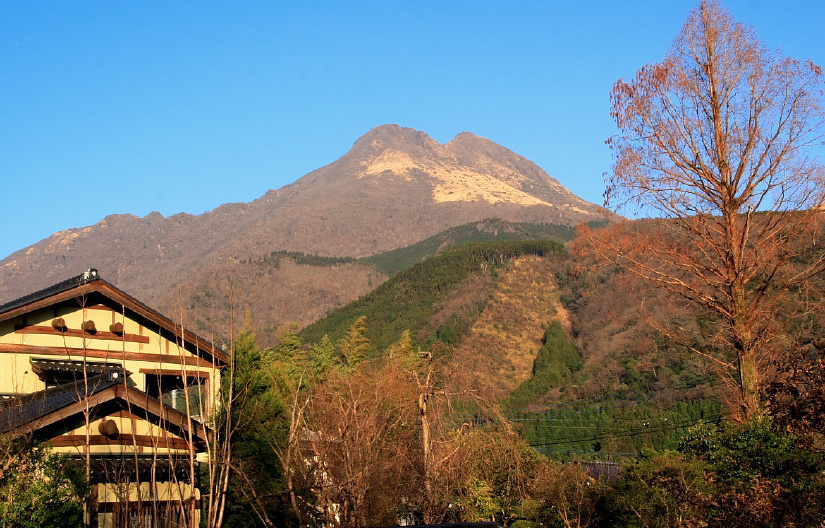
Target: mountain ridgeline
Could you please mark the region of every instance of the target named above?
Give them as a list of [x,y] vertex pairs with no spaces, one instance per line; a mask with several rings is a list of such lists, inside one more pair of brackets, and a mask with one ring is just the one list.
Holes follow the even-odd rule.
[[[372,290],[393,273],[416,262],[418,255],[451,246],[450,238],[427,241],[428,247],[405,249],[453,228],[496,218],[518,232],[517,224],[553,226],[562,233],[582,222],[603,221],[611,214],[575,196],[535,164],[492,141],[464,132],[443,145],[415,129],[385,124],[366,133],[341,158],[251,202],[225,204],[201,215],[177,214],[167,218],[155,212],[141,218],[126,214],[110,216],[91,226],[59,232],[0,261],[0,302],[5,302],[73,276],[90,267],[97,268],[102,276],[150,305],[209,337],[229,334],[230,310],[250,313],[264,343],[271,342],[275,328],[294,321],[301,327]],[[335,259],[336,265],[320,267],[295,256],[303,254]],[[479,229],[491,238],[503,236],[493,224]]]
[[202,215],[113,215],[92,226],[60,232],[0,262],[0,303],[94,267],[108,280],[206,337],[226,344],[244,320],[256,329],[261,346],[276,347],[284,338],[303,343],[307,352],[334,347],[353,327],[364,328],[370,345],[367,357],[379,357],[408,330],[413,346],[432,351],[447,365],[449,389],[498,397],[533,445],[545,451],[592,452],[607,438],[613,443],[601,453],[637,452],[644,447],[667,445],[690,425],[719,419],[719,391],[701,363],[652,331],[638,311],[643,299],[667,303],[623,273],[612,269],[585,270],[564,248],[580,223],[598,227],[615,218],[599,207],[579,199],[532,162],[488,140],[465,132],[443,145],[416,130],[387,125],[368,131],[342,158],[250,203],[226,204]]

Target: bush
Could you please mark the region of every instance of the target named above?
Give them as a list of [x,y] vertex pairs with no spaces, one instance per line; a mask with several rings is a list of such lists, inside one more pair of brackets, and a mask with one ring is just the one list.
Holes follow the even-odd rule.
[[822,471],[825,467],[823,454],[806,448],[795,435],[778,429],[765,417],[742,424],[726,424],[717,429],[696,429],[680,445],[680,451],[707,463],[710,471],[708,479],[714,483],[714,498],[716,506],[709,514],[710,526],[742,527],[767,526],[821,526],[825,518],[825,482]]
[[83,517],[83,500],[88,490],[84,477],[79,469],[69,463],[67,456],[52,452],[48,447],[40,445],[27,450],[9,450],[6,455],[14,461],[0,474],[0,527],[37,528],[42,527],[65,528],[82,526]]

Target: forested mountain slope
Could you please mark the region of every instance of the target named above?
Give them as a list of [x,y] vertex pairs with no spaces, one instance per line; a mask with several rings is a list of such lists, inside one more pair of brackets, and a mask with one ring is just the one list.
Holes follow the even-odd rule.
[[[722,366],[698,353],[704,350],[725,353],[719,332],[719,321],[625,271],[588,258],[578,239],[566,248],[553,241],[498,241],[462,245],[440,252],[399,273],[367,295],[335,311],[302,331],[298,337],[307,347],[326,338],[333,344],[362,317],[372,356],[381,355],[408,329],[416,347],[431,351],[448,362],[445,390],[499,397],[507,410],[506,416],[522,426],[522,433],[539,449],[560,455],[636,456],[644,447],[670,448],[691,427],[735,415],[736,380]],[[762,358],[770,375],[762,383],[787,416],[800,415],[811,421],[819,405],[795,396],[819,390],[807,380],[818,379],[816,360],[825,348],[825,311],[821,309],[823,278],[817,275],[801,287],[788,292],[773,322],[775,354]],[[636,229],[660,229],[660,221],[638,222]]]
[[408,268],[428,257],[456,246],[483,241],[552,239],[560,243],[570,240],[575,235],[572,227],[546,224],[512,223],[497,218],[454,227],[408,247],[358,259],[350,257],[325,257],[298,252],[276,251],[258,258],[247,258],[227,262],[224,266],[201,271],[179,289],[175,299],[201,332],[211,332],[212,328],[224,329],[218,336],[227,336],[233,312],[237,320],[248,316],[251,322],[258,330],[258,338],[263,347],[276,344],[279,329],[294,324],[301,328],[320,319],[335,309],[368,293],[398,271]]
[[[688,320],[695,315],[627,274],[612,268],[588,268],[561,246],[551,241],[497,241],[471,244],[446,250],[394,276],[375,290],[304,329],[297,337],[308,346],[327,337],[334,344],[363,316],[372,356],[381,354],[408,329],[415,345],[449,359],[448,391],[472,391],[502,398],[510,417],[523,425],[523,433],[537,446],[549,452],[591,452],[596,441],[613,437],[612,453],[622,453],[671,443],[691,425],[719,419],[724,411],[724,385],[709,364],[655,332],[655,318],[662,313]],[[646,313],[643,300],[657,307],[655,314]]]

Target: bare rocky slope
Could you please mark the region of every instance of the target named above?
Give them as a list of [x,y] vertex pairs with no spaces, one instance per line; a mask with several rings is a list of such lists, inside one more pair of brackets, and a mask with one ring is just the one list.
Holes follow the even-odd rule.
[[[130,215],[111,215],[92,226],[59,232],[0,261],[0,304],[95,266],[104,278],[161,310],[182,311],[205,326],[205,306],[212,302],[214,310],[225,310],[233,301],[237,308],[278,314],[256,324],[278,325],[292,320],[304,325],[331,309],[365,293],[387,277],[358,264],[298,271],[293,264],[266,269],[241,263],[260,260],[278,249],[329,256],[365,256],[410,245],[456,225],[494,217],[512,221],[570,225],[603,218],[606,213],[598,206],[581,200],[532,162],[491,141],[464,131],[443,146],[421,131],[387,124],[367,132],[342,158],[252,202],[226,204],[202,215],[179,214],[166,218],[156,212],[142,218]],[[226,293],[216,300],[214,292],[220,285]],[[230,278],[235,286],[233,296],[228,295]],[[214,285],[200,293],[205,282]]]

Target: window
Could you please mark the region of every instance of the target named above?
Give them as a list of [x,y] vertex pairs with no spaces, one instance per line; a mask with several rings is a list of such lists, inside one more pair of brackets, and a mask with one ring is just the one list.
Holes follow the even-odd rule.
[[169,371],[151,371],[141,368],[146,377],[146,391],[148,395],[160,400],[163,404],[173,408],[187,415],[187,398],[189,405],[188,415],[197,419],[207,412],[208,398],[208,375],[203,373],[194,373],[190,376],[185,377],[179,373],[174,374]]

